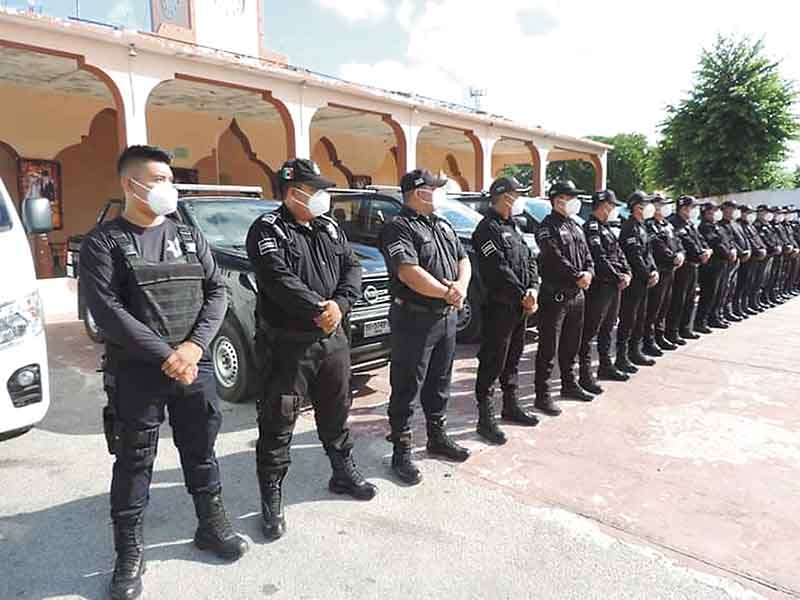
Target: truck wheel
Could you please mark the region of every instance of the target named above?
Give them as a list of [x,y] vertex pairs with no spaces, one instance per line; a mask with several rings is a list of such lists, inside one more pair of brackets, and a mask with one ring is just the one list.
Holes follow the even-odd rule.
[[98,327],[96,322],[91,312],[87,307],[85,312],[84,321],[84,326],[87,336],[94,342],[100,344],[104,344],[104,339],[102,333]]
[[242,402],[247,399],[248,384],[250,373],[249,359],[246,347],[238,328],[226,318],[211,345],[211,354],[215,378],[219,396],[227,402],[236,403]]
[[457,341],[461,343],[474,343],[479,341],[481,332],[481,312],[479,306],[473,294],[468,294],[462,309],[458,314],[457,333]]

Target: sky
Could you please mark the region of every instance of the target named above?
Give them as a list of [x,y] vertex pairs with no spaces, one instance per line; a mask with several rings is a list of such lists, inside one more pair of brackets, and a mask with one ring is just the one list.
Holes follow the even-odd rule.
[[[800,4],[794,1],[762,0],[753,3],[739,0],[548,0],[265,0],[265,47],[288,55],[290,63],[366,84],[469,104],[469,87],[486,89],[481,108],[519,121],[573,135],[611,135],[622,132],[643,132],[654,142],[667,105],[678,103],[690,88],[701,50],[710,47],[718,34],[747,35],[754,39],[763,38],[769,56],[781,61],[781,74],[800,83],[800,40],[796,29],[800,16]],[[794,144],[790,165],[800,164],[800,144]]]

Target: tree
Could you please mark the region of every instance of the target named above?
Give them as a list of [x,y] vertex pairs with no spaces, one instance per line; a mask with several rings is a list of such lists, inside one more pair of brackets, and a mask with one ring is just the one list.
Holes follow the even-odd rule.
[[793,176],[793,187],[796,188],[800,189],[800,165],[796,165]]
[[652,191],[653,185],[650,175],[650,165],[652,150],[645,135],[637,133],[622,133],[611,137],[589,136],[593,140],[612,145],[613,149],[609,151],[607,163],[608,173],[607,178],[608,182],[607,187],[614,190],[619,198],[623,200],[627,198],[636,190],[645,190]]
[[551,182],[555,181],[568,180],[573,181],[577,187],[590,193],[594,191],[594,168],[590,163],[579,160],[566,160],[564,161],[554,161],[547,164],[546,174],[547,180]]
[[658,183],[678,192],[704,196],[770,188],[784,180],[782,165],[788,155],[788,142],[796,138],[800,129],[791,108],[797,97],[794,83],[780,77],[779,64],[766,57],[762,41],[753,43],[748,38],[736,39],[719,36],[712,50],[703,50],[694,88],[678,105],[667,107],[667,116],[661,127],[662,139],[655,154],[654,173]]

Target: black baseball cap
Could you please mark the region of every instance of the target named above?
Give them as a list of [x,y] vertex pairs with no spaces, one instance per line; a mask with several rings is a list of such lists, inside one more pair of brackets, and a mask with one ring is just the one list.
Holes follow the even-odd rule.
[[738,207],[742,212],[744,214],[748,213],[755,212],[755,210],[752,205],[747,204],[743,204],[738,206]]
[[758,205],[757,210],[757,211],[762,212],[766,211],[770,211],[770,207],[764,204],[760,205]]
[[497,178],[491,185],[489,192],[490,196],[495,197],[511,192],[524,193],[529,192],[531,188],[530,186],[523,186],[514,176],[505,176]]
[[652,203],[653,198],[649,196],[643,191],[634,191],[629,197],[627,201],[628,206],[631,208],[635,207],[636,205],[643,204]]
[[738,206],[735,202],[730,200],[726,200],[721,204],[721,208],[734,208],[734,209],[738,208]]
[[701,211],[704,213],[710,210],[717,210],[719,207],[715,204],[712,202],[704,202],[701,207]]
[[586,193],[582,190],[578,190],[572,181],[568,180],[553,182],[548,192],[548,198],[552,199],[560,195],[572,196],[576,196]]
[[595,192],[592,196],[592,207],[595,208],[599,205],[603,203],[610,203],[616,206],[620,206],[624,204],[618,200],[615,192],[610,189]]
[[335,187],[335,183],[322,177],[319,167],[314,161],[306,159],[292,159],[285,162],[278,173],[281,183],[285,185],[292,184],[304,184],[319,189],[323,189]]
[[697,201],[695,197],[688,195],[683,195],[678,198],[677,203],[678,208],[682,208],[688,206],[693,207],[697,205]]
[[435,188],[442,187],[447,184],[447,179],[435,176],[432,172],[426,169],[416,169],[405,174],[400,181],[400,187],[403,194],[425,186]]

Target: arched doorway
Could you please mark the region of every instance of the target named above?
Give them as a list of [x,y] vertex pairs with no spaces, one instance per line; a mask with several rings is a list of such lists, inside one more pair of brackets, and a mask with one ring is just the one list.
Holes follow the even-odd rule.
[[443,173],[457,182],[463,191],[480,190],[484,187],[482,168],[483,162],[482,147],[476,136],[471,132],[440,125],[429,125],[421,129],[417,141],[417,167],[425,168],[435,173]]

